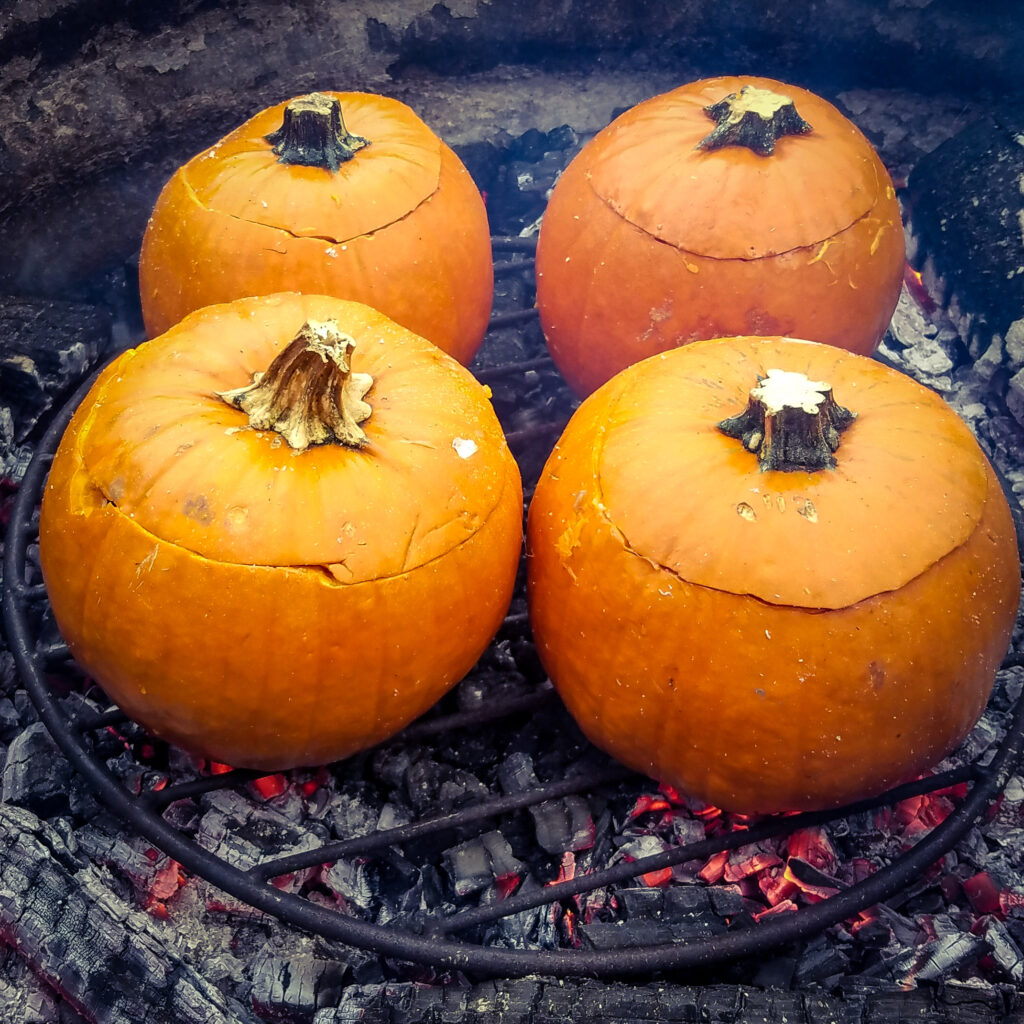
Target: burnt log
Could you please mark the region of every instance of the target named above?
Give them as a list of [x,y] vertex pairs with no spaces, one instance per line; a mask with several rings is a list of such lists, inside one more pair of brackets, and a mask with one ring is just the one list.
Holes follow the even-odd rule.
[[479,983],[470,987],[428,987],[409,983],[351,986],[344,990],[336,1007],[320,1009],[313,1019],[314,1024],[433,1024],[437,1021],[458,1021],[462,1024],[560,1024],[565,1021],[587,1021],[596,1024],[688,1024],[699,1021],[738,1024],[754,1020],[770,1024],[810,1024],[840,1020],[848,1024],[915,1019],[940,1024],[944,1021],[978,1022],[1003,1019],[1018,998],[1012,990],[956,983],[907,991],[854,982],[832,992],[813,987],[801,992],[721,984],[697,985],[654,984],[641,986],[593,981],[554,981],[540,977]]
[[152,918],[124,902],[108,887],[101,869],[83,859],[52,825],[44,822],[26,809],[0,804],[0,939],[31,964],[36,974],[92,1024],[257,1024],[258,1019],[237,1001],[228,998],[181,958]]

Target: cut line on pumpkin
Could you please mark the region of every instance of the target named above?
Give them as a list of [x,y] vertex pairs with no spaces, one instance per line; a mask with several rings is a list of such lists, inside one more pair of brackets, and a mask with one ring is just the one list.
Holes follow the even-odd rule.
[[317,575],[326,586],[355,587],[377,584],[402,578],[426,568],[456,552],[477,538],[500,508],[509,483],[507,473],[502,479],[501,486],[494,504],[482,518],[478,518],[476,528],[457,543],[438,554],[411,567],[407,567],[407,557],[415,536],[415,529],[410,535],[400,571],[364,579],[345,581],[332,571],[333,567],[347,567],[344,558],[328,563],[310,563],[272,564],[231,561],[209,557],[182,544],[158,536],[139,523],[132,514],[127,514],[105,495],[103,489],[90,477],[87,482],[103,503],[96,509],[87,509],[78,504],[71,510],[74,515],[88,515],[95,511],[103,512],[110,510],[124,522],[155,544],[179,551],[190,557],[215,565],[242,567],[255,570],[307,572]]
[[[875,207],[873,206],[863,214],[851,221],[848,225],[825,238],[821,238],[810,241],[805,244],[774,252],[751,256],[734,256],[722,257],[710,255],[688,249],[665,240],[624,215],[604,196],[598,191],[588,175],[587,183],[597,198],[617,217],[623,222],[657,243],[673,249],[682,255],[720,263],[748,263],[773,259],[806,250],[815,250],[818,254],[808,262],[812,264],[817,263],[825,250],[823,246],[829,246],[840,237],[873,215]],[[874,256],[885,228],[880,228],[876,233],[871,255]],[[831,271],[831,267],[825,259],[819,261]]]
[[[622,528],[610,516],[602,484],[601,469],[608,433],[602,432],[599,441],[593,446],[590,461],[593,471],[594,496],[591,503],[594,513],[617,539],[627,553],[657,570],[661,570],[680,583],[710,593],[718,593],[747,598],[767,607],[788,609],[815,615],[851,609],[899,591],[927,574],[944,561],[953,557],[969,543],[974,533],[970,532],[961,542],[952,546],[918,573],[894,587],[876,591],[848,604],[831,607],[816,605],[812,606],[773,601],[748,591],[732,590],[690,580],[674,569],[644,554],[632,545]],[[809,499],[803,498],[803,506],[796,509],[809,523],[817,523],[818,510]],[[608,404],[613,405],[621,400],[629,382],[619,382],[617,392]],[[570,551],[561,553],[561,561],[567,572],[575,577],[569,564]],[[579,521],[583,518],[577,503],[573,510]]]
[[[313,242],[322,242],[331,246],[343,245],[362,239],[370,239],[377,233],[405,220],[436,196],[440,188],[440,177],[433,190],[418,203],[401,216],[381,224],[369,231],[341,238],[318,234],[301,234],[293,232],[283,226],[243,217],[213,208],[200,201],[184,172],[184,167],[181,174],[182,184],[191,200],[199,209],[212,216],[224,218],[278,233],[288,238]],[[336,258],[339,253],[333,252],[331,258]]]

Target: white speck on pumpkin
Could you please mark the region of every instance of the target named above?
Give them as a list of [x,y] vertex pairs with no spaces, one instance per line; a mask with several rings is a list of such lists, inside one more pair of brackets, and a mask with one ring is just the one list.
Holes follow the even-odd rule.
[[460,458],[467,459],[476,453],[478,449],[476,442],[470,439],[456,437],[451,444],[453,448]]

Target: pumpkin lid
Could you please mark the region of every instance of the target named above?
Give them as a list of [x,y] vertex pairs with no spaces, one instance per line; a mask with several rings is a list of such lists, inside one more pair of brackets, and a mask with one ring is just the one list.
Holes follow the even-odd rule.
[[[161,337],[123,354],[98,380],[76,440],[80,485],[96,495],[92,503],[112,505],[159,541],[183,547],[205,558],[232,563],[315,568],[346,584],[404,574],[448,552],[478,531],[519,475],[485,389],[456,360],[366,305],[328,297],[281,294],[213,306],[197,311]],[[305,322],[336,321],[356,343],[348,348],[354,377],[360,377],[354,404],[369,404],[357,417],[365,443],[317,443],[298,451],[275,430],[251,428],[247,414],[218,393],[243,390],[283,352]]]
[[[638,104],[611,123],[576,157],[587,161],[590,182],[598,196],[627,221],[662,241],[693,254],[722,259],[752,259],[775,255],[825,241],[871,212],[883,197],[895,194],[885,168],[861,132],[833,106],[811,92],[768,79],[726,77],[695,82]],[[781,125],[771,153],[731,143],[728,134],[716,144],[710,141],[731,118],[738,123],[736,104],[753,106],[769,116],[795,109],[796,119],[774,117]],[[776,103],[747,103],[745,96],[769,94],[793,100],[787,109]],[[730,114],[728,100],[737,98]],[[797,127],[802,120],[810,130]]]
[[387,97],[357,92],[312,94],[338,101],[344,128],[358,141],[351,156],[331,168],[281,160],[274,147],[290,106],[312,98],[300,97],[264,110],[188,162],[179,172],[198,203],[211,211],[280,230],[299,237],[317,237],[339,244],[382,228],[405,216],[437,191],[441,166],[441,140],[407,105]]
[[[732,338],[697,342],[635,364],[585,401],[605,423],[594,465],[605,516],[620,531],[627,549],[691,583],[737,594],[749,594],[771,604],[805,608],[840,608],[903,586],[965,541],[978,525],[987,496],[987,463],[971,432],[941,398],[909,378],[874,361],[828,345],[781,338]],[[842,423],[833,465],[813,470],[763,469],[741,436],[726,435],[718,425],[744,412],[752,390],[771,372],[776,380],[793,373],[830,386],[836,403],[855,414]]]

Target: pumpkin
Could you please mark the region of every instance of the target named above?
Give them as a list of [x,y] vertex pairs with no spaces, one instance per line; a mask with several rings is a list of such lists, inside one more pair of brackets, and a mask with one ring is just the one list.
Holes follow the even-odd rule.
[[487,218],[480,192],[456,154],[405,104],[383,96],[354,93],[312,93],[264,110],[177,170],[161,191],[143,237],[139,270],[142,310],[148,337],[159,335],[195,309],[245,296],[292,290],[328,294],[369,304],[468,364],[485,334],[493,293],[493,267]]
[[803,89],[760,78],[721,77],[694,82],[641,103],[614,120],[581,150],[556,183],[542,221],[537,250],[537,306],[552,358],[574,390],[584,396],[632,362],[695,340],[737,335],[789,335],[824,342],[866,355],[874,350],[889,323],[900,292],[905,259],[900,211],[888,172],[861,132],[827,101]]
[[589,739],[627,765],[726,810],[751,813],[826,808],[881,792],[935,764],[966,735],[985,705],[1014,626],[1021,581],[1012,516],[993,470],[967,427],[937,395],[878,362],[831,346],[789,339],[743,337],[699,342],[634,364],[590,396],[575,413],[546,465],[530,506],[527,531],[529,611],[540,658],[565,703]]
[[40,516],[40,559],[56,621],[77,661],[127,714],[153,733],[198,755],[229,764],[266,770],[322,764],[379,742],[427,709],[473,666],[506,614],[519,563],[523,513],[520,477],[484,388],[450,356],[365,305],[329,297],[285,293],[203,308],[160,337],[122,355],[100,375],[68,426],[50,470]]

